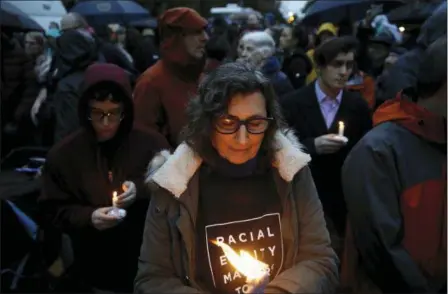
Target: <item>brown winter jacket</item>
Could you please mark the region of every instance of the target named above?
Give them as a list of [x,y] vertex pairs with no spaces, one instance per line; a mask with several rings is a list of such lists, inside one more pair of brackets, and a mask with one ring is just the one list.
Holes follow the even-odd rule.
[[[160,157],[156,157],[151,164],[147,181],[156,187],[148,212],[139,262],[139,268],[135,283],[135,293],[204,293],[195,280],[195,250],[196,246],[195,223],[197,218],[199,191],[199,171],[202,161],[186,144],[181,144],[171,157],[168,152],[162,152]],[[273,173],[283,208],[282,221],[282,233],[285,251],[284,270],[267,286],[266,293],[333,293],[338,283],[338,259],[330,244],[330,239],[325,223],[322,208],[307,164],[310,160],[309,156],[301,151],[296,139],[287,137],[279,131],[276,136],[276,144],[281,148],[276,152]],[[159,165],[167,159],[159,169],[155,166]]]
[[177,31],[170,32],[170,36],[165,38],[161,45],[161,59],[153,66],[148,69],[139,77],[134,92],[135,106],[135,121],[148,128],[161,133],[166,136],[169,142],[173,146],[177,146],[178,142],[178,135],[186,122],[185,108],[187,103],[196,93],[199,79],[205,64],[205,58],[201,60],[194,60],[187,52],[183,40],[182,32],[185,30],[199,30],[205,28],[207,22],[196,12],[190,9],[184,8],[176,8],[168,11],[162,16],[161,23],[162,29],[166,26],[177,28]]

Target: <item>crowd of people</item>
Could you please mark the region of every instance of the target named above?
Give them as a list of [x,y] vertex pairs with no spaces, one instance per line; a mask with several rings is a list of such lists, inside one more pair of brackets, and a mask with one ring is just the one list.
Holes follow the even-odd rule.
[[[78,293],[328,293],[446,293],[446,133],[447,89],[446,2],[425,21],[414,45],[405,47],[402,33],[379,12],[370,10],[351,34],[342,33],[336,24],[323,23],[312,33],[301,24],[264,27],[254,14],[244,26],[237,26],[217,16],[210,22],[192,9],[180,7],[167,10],[159,17],[158,33],[146,35],[132,27],[113,32],[107,27],[92,27],[77,13],[70,13],[46,32],[28,32],[22,39],[6,28],[1,29],[2,72],[1,89],[2,158],[19,146],[37,146],[49,148],[42,174],[42,189],[38,202],[42,219],[69,237],[73,258],[61,278],[59,291]],[[234,261],[242,256],[229,254],[226,245],[239,253],[242,249],[264,264],[261,279],[251,279],[245,268]]]

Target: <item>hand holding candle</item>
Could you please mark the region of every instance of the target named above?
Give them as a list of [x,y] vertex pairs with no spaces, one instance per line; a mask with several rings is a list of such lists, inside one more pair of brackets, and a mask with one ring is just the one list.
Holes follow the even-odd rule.
[[109,229],[117,225],[121,222],[125,215],[120,214],[121,209],[119,209],[111,207],[103,207],[97,209],[92,213],[91,218],[91,222],[94,228],[101,231],[104,230]]
[[117,208],[126,208],[130,206],[136,199],[136,194],[137,192],[136,187],[134,183],[130,181],[125,181],[122,185],[122,189],[124,192],[116,197],[116,201],[115,203]]
[[345,135],[344,137],[345,126],[344,122],[340,121],[339,120],[338,127],[338,135],[334,137],[338,140],[339,140],[345,144],[348,142],[348,139]]
[[117,194],[119,194],[115,191],[113,191],[112,195],[113,209],[111,209],[108,213],[109,216],[118,217],[116,218],[121,219],[125,217],[126,215],[126,210],[122,209],[119,208],[117,204],[118,198]]

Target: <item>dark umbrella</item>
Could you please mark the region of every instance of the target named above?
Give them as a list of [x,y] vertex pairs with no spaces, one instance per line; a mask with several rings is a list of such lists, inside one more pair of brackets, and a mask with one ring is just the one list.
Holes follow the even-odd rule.
[[370,8],[372,4],[383,4],[383,11],[386,12],[402,4],[403,0],[315,0],[308,5],[305,11],[305,16],[302,21],[304,24],[316,26],[325,22],[330,22],[336,24],[343,22],[347,22],[352,23],[362,19],[366,16],[366,12]]
[[389,12],[387,15],[389,22],[394,23],[416,24],[420,24],[424,22],[433,12],[440,4],[440,3],[415,2],[417,3],[410,3],[397,8]]
[[156,19],[154,18],[146,18],[148,19],[144,19],[133,21],[132,20],[129,24],[134,27],[143,29],[146,28],[150,28],[154,29],[157,28],[158,23]]
[[13,5],[7,2],[0,2],[0,26],[13,28],[18,30],[31,31],[43,31],[43,28],[36,22],[28,16],[22,11]]
[[113,23],[128,24],[132,21],[148,18],[150,17],[149,11],[134,1],[127,0],[101,1],[93,0],[95,1],[85,0],[77,3],[70,11],[78,13],[86,18],[90,25],[94,26],[97,25],[105,25]]
[[360,19],[364,17],[366,12],[374,1],[370,0],[316,0],[311,4],[307,7],[304,18],[302,21],[304,24],[316,26],[324,22],[330,22],[336,24],[346,19],[348,19],[353,22]]

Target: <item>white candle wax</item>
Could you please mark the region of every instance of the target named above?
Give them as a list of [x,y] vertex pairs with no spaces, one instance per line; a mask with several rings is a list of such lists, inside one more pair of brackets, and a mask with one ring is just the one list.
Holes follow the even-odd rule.
[[345,127],[344,122],[340,121],[339,123],[338,134],[340,136],[344,136],[344,131]]
[[114,190],[112,200],[114,208],[115,207],[118,205],[116,205],[117,197],[117,192],[115,191]]

